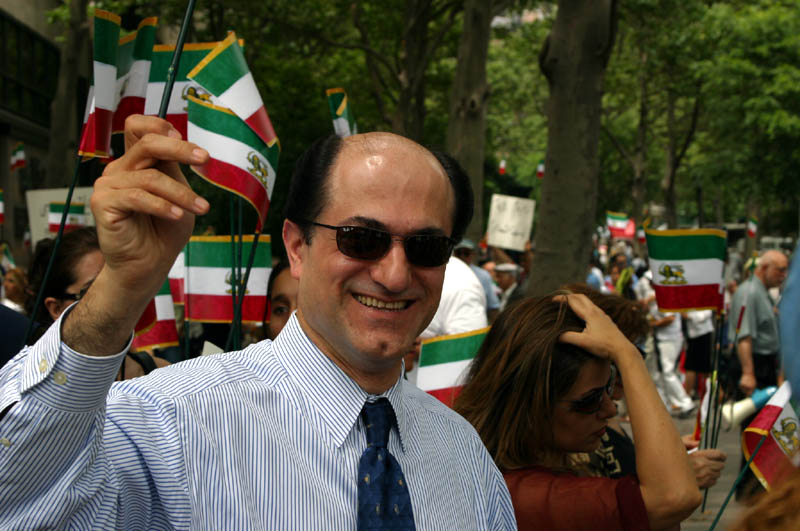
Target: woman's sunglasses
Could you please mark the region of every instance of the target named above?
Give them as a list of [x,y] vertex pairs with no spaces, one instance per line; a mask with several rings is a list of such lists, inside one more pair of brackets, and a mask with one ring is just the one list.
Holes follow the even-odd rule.
[[360,226],[335,226],[314,222],[308,222],[312,225],[335,230],[338,250],[343,254],[351,258],[362,260],[378,260],[388,253],[394,239],[402,240],[407,260],[413,265],[421,267],[435,267],[443,265],[448,261],[456,242],[447,236],[432,234],[414,234],[406,236],[396,235],[382,230]]
[[607,394],[611,399],[616,381],[616,367],[611,364],[611,372],[609,380],[605,386],[594,390],[587,395],[577,400],[570,401],[570,410],[582,414],[595,414],[602,408],[603,395]]

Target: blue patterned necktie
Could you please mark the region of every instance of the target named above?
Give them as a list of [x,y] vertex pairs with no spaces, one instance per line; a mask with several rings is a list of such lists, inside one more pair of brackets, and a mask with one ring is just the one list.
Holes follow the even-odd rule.
[[388,451],[387,446],[390,430],[395,421],[394,412],[388,399],[381,398],[372,403],[366,401],[361,414],[366,428],[367,446],[360,459],[358,470],[358,531],[375,530],[416,530],[409,492],[399,463]]

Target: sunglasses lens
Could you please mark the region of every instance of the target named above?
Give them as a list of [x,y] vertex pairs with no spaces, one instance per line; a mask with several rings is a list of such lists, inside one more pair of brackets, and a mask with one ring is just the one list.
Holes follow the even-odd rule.
[[572,410],[579,413],[590,414],[596,413],[599,410],[605,390],[603,389],[598,389],[585,397],[572,403]]
[[414,265],[424,267],[436,267],[445,264],[448,260],[452,251],[452,244],[449,238],[439,235],[414,235],[406,239],[405,244],[405,249],[408,260]]
[[384,256],[387,252],[391,244],[391,237],[388,233],[381,231],[364,227],[347,226],[337,228],[337,246],[342,253],[352,258],[364,260],[375,260]]

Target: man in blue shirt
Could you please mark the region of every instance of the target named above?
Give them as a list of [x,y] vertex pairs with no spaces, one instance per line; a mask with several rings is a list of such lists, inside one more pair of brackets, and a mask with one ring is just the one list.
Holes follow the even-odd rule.
[[[209,204],[191,191],[177,164],[203,164],[209,154],[186,141],[165,121],[152,117],[134,117],[126,123],[126,154],[110,164],[96,184],[91,203],[106,264],[82,300],[71,307],[33,347],[21,351],[0,374],[0,528],[154,529],[362,529],[365,521],[398,516],[406,529],[515,529],[513,511],[504,481],[471,425],[401,378],[403,356],[436,311],[447,258],[471,218],[471,192],[464,174],[412,141],[384,132],[318,141],[300,158],[290,188],[283,234],[292,273],[299,281],[298,309],[274,342],[264,341],[241,352],[205,357],[153,372],[152,376],[110,386],[140,314],[159,288],[192,231],[194,216],[208,212]],[[394,484],[392,493],[374,491],[382,462]],[[379,425],[389,430],[376,436],[372,412],[381,409]]]

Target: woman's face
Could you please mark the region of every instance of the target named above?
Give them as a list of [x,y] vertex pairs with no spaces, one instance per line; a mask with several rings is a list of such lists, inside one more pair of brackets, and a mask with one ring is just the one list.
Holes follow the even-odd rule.
[[20,303],[24,300],[24,286],[19,283],[17,273],[9,270],[5,275],[3,283],[5,294],[7,298],[15,302]]
[[[564,453],[591,452],[599,448],[602,436],[605,432],[608,419],[616,415],[616,406],[605,390],[611,377],[610,361],[593,358],[583,364],[572,387],[555,405],[553,427],[554,443],[557,450]],[[595,412],[586,412],[596,408]]]
[[280,272],[273,282],[270,300],[270,319],[268,325],[268,333],[270,339],[274,339],[282,329],[297,306],[297,297],[299,282],[291,276],[288,266]]

